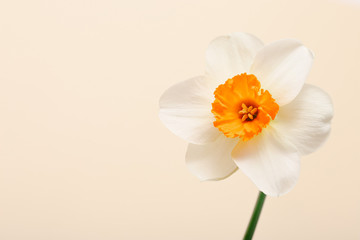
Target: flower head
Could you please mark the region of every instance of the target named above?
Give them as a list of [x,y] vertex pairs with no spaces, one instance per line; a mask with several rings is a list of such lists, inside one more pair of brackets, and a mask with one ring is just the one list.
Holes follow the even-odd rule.
[[172,132],[189,142],[186,159],[189,169],[202,180],[217,180],[226,178],[239,168],[256,184],[260,191],[272,196],[278,196],[290,191],[298,179],[300,167],[300,157],[313,152],[324,143],[330,132],[333,110],[330,97],[322,90],[309,84],[304,84],[310,70],[313,59],[312,53],[298,41],[287,39],[265,45],[254,36],[243,33],[235,33],[228,36],[218,37],[210,43],[206,53],[206,74],[177,84],[167,90],[160,99],[160,119]]

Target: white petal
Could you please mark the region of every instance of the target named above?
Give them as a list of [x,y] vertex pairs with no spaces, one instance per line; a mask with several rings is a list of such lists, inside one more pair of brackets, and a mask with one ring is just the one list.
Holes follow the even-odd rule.
[[254,74],[258,79],[261,82],[262,88],[269,91],[280,106],[284,105],[292,101],[300,91],[310,71],[313,60],[313,56],[310,50],[297,41],[295,40],[287,39],[285,40],[281,40],[270,44],[261,49],[256,56],[253,64],[251,67],[250,73]]
[[240,169],[255,183],[259,190],[270,196],[277,196],[285,194],[293,188],[297,181],[300,169],[300,160],[296,148],[290,145],[285,142],[281,142],[279,138],[274,133],[269,127],[259,135],[249,141],[243,142],[239,142],[234,149],[232,153],[232,158]]
[[275,120],[271,123],[272,127],[276,129],[277,133],[285,140],[290,142],[295,145],[299,152],[303,155],[311,153],[317,150],[325,141],[330,134],[331,126],[331,120],[333,116],[333,108],[330,96],[325,92],[319,88],[308,84],[305,84],[298,96],[290,103],[280,108]]
[[207,73],[220,84],[225,82],[228,79],[233,77],[238,74],[248,72],[256,54],[263,46],[263,43],[257,38],[249,34],[243,33],[234,33],[228,36],[222,36],[215,39],[211,42],[207,49],[206,54]]
[[219,130],[213,126],[214,117],[211,111],[211,104],[213,101],[213,89],[210,82],[204,77],[198,77],[179,83],[171,87],[164,93],[160,99],[160,108],[159,117],[166,127],[176,135],[191,143],[202,144],[215,141],[220,134]]
[[205,145],[201,145],[189,144],[186,155],[186,163],[190,171],[201,180],[220,180],[225,178],[229,176],[237,170],[237,166],[231,158],[231,152],[232,150],[239,140],[231,138],[227,138],[224,136],[220,136],[217,141]]

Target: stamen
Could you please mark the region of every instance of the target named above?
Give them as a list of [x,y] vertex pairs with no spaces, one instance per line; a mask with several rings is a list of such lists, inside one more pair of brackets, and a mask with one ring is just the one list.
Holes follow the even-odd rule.
[[243,102],[242,105],[243,110],[247,111],[247,107]]
[[239,114],[246,114],[247,112],[247,110],[243,109],[240,111],[239,110]]
[[256,114],[258,109],[253,107],[254,106],[251,106],[247,107],[245,103],[242,103],[242,111],[241,109],[238,113],[240,114],[241,118],[241,119],[243,122],[247,120],[252,120],[256,117],[255,113]]
[[244,114],[242,118],[242,121],[246,121],[248,117],[248,115]]

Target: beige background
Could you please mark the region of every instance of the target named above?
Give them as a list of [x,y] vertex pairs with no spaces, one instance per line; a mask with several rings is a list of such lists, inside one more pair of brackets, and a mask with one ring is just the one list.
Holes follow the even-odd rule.
[[335,239],[360,239],[360,156],[359,152],[360,30],[360,5],[347,4],[340,1],[311,0],[291,1],[287,0],[255,1],[223,0],[219,1],[170,0],[141,0],[129,1],[77,0],[27,1],[0,1],[0,239],[9,240],[25,239],[48,240],[58,239],[91,240],[133,239],[196,240],[241,240],[257,195],[257,188],[239,171],[228,179],[220,182],[200,182],[186,169],[184,158],[187,144],[169,132],[157,118],[159,95],[172,84],[204,72],[204,52],[208,44],[214,37],[236,31],[251,32],[267,42],[285,38],[298,38],[317,55],[308,82],[326,90],[333,98],[335,109],[332,134],[327,144],[316,153],[302,159],[302,170],[298,185],[288,194],[279,198],[268,198],[254,239]]

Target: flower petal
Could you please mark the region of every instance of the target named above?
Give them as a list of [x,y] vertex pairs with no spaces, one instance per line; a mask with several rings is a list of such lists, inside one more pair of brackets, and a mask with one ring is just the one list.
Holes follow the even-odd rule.
[[300,157],[296,149],[291,145],[279,139],[269,125],[269,127],[258,136],[246,142],[239,142],[232,152],[232,157],[237,165],[255,184],[259,189],[261,191],[270,196],[277,196],[282,195],[290,191],[297,181],[299,175],[300,165]]
[[272,123],[272,126],[281,137],[295,145],[299,152],[303,155],[310,154],[319,148],[326,140],[330,133],[331,127],[331,120],[333,116],[333,108],[330,96],[325,92],[319,88],[309,84],[305,84],[303,88],[299,94],[292,102],[281,108],[276,118]]
[[253,64],[251,67],[250,73],[254,74],[262,84],[262,88],[269,91],[279,105],[280,106],[284,105],[292,101],[300,91],[310,71],[313,60],[313,56],[310,50],[297,41],[295,40],[288,39],[277,41],[266,46],[257,53]]
[[258,38],[249,34],[243,33],[234,33],[227,36],[221,36],[215,39],[210,43],[208,48],[206,52],[206,69],[208,74],[220,84],[225,82],[228,79],[233,77],[238,74],[248,72],[256,54],[264,45]]
[[201,180],[220,180],[225,178],[229,176],[237,170],[237,166],[231,158],[231,152],[232,150],[239,140],[237,139],[227,138],[224,136],[220,136],[215,142],[204,145],[189,144],[186,155],[186,163],[190,171]]
[[171,87],[164,93],[160,99],[160,110],[159,115],[160,119],[168,129],[178,136],[189,142],[196,144],[203,144],[215,141],[220,134],[219,130],[213,126],[214,117],[211,111],[211,104],[213,100],[213,91],[211,82],[204,77],[198,77],[179,83]]

